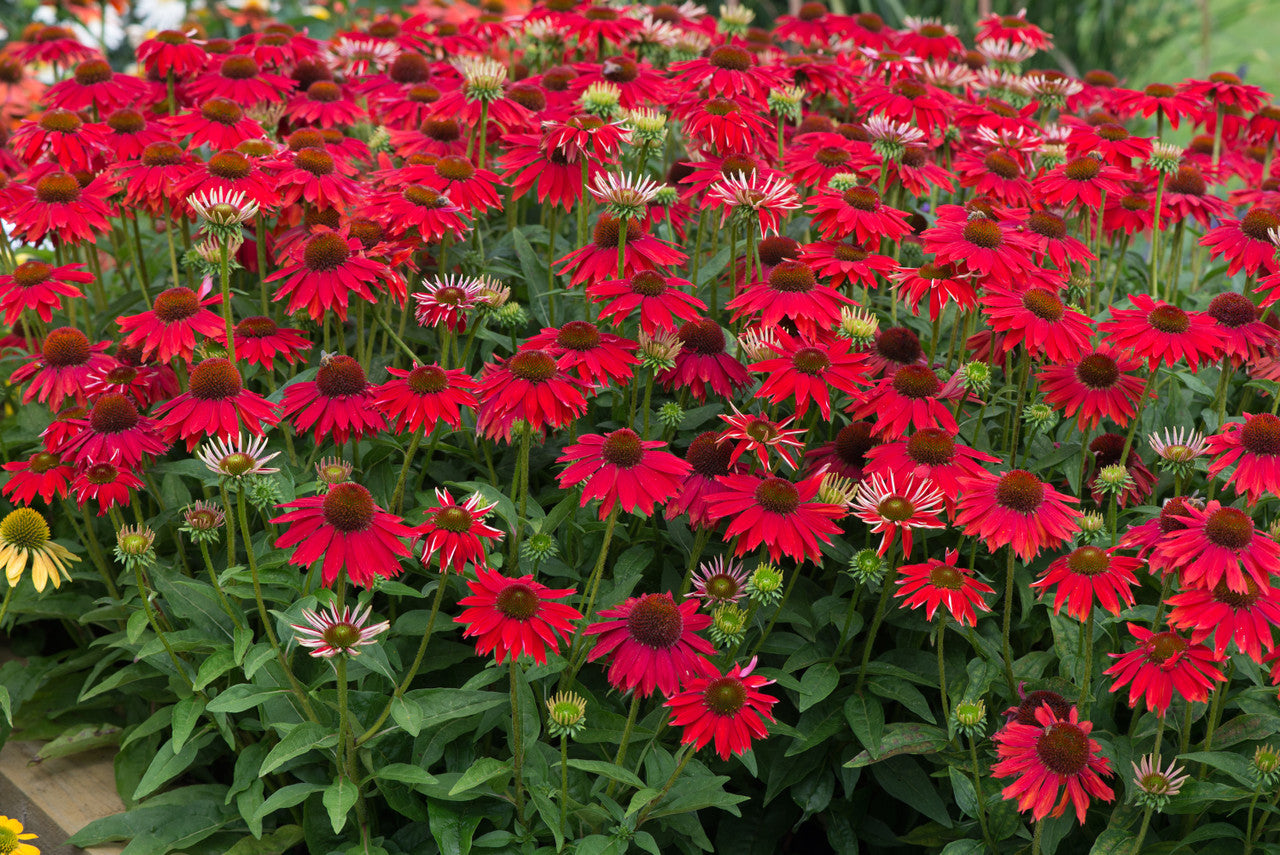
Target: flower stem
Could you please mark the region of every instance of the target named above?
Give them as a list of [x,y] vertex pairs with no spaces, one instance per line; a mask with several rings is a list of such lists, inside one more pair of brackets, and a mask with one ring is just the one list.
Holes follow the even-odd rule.
[[531,429],[523,429],[521,433],[520,445],[517,463],[512,477],[511,498],[517,510],[514,533],[508,544],[507,564],[510,569],[508,574],[514,574],[518,567],[519,553],[519,546],[523,536],[524,525],[527,512],[529,485],[529,459],[532,433]]
[[581,666],[580,656],[584,655],[578,649],[584,627],[589,624],[594,614],[594,606],[604,565],[606,561],[620,509],[616,504],[608,516],[604,537],[596,563],[583,589],[586,594],[585,607],[581,610],[584,618],[578,622],[567,656],[570,666],[563,672],[559,686],[563,691]]
[[989,851],[996,852],[996,847],[990,836],[987,822],[981,772],[978,758],[976,738],[970,736],[969,743],[972,772],[975,789],[975,798],[980,829]]
[[140,229],[136,215],[131,221],[135,253],[138,263],[139,277],[138,281],[144,301],[151,302],[149,295],[150,276],[142,246]]
[[222,308],[226,329],[228,358],[234,364],[236,360],[234,337],[234,327],[232,318],[230,285],[229,246],[225,239],[221,242],[220,255],[220,277],[222,300]]
[[397,515],[401,514],[407,476],[416,453],[424,436],[423,430],[418,430],[412,438],[404,459],[393,493],[391,504],[392,512]]
[[567,748],[568,742],[567,733],[561,735],[560,740],[561,767],[560,818],[560,826],[563,834],[568,837],[567,818],[568,786],[568,752]]
[[792,575],[774,613],[764,631],[753,647],[748,659],[756,656],[760,649],[771,633],[788,601],[792,591],[799,577],[799,567],[793,569]]
[[7,614],[16,585],[9,585],[4,596],[3,602],[0,602],[0,628],[2,628],[4,619]]
[[1017,689],[1012,667],[1012,652],[1010,638],[1013,600],[1015,593],[1014,585],[1015,563],[1015,555],[1011,545],[1008,549],[1002,635],[1002,646],[1006,680],[1011,692],[1016,695]]
[[523,729],[520,713],[517,672],[518,667],[516,657],[512,656],[509,661],[510,689],[512,717],[513,768],[516,815],[517,822],[521,825],[525,825],[524,810],[523,763],[524,758]]
[[694,752],[691,744],[684,746],[681,757],[671,775],[658,795],[647,804],[638,817],[634,829],[639,829],[655,807],[664,799],[692,757]]
[[221,604],[237,629],[243,628],[243,617],[240,612],[232,607],[221,585],[216,572],[206,542],[200,541],[199,546],[209,577]]
[[1088,718],[1092,695],[1091,688],[1094,653],[1094,618],[1093,611],[1091,608],[1082,629],[1084,636],[1084,673],[1081,685],[1081,691],[1078,705],[1080,709],[1080,718]]
[[890,547],[890,569],[884,578],[882,584],[882,589],[875,613],[864,644],[859,671],[859,675],[855,691],[860,694],[865,683],[866,673],[875,640],[887,609],[888,603],[892,595],[898,573],[898,566],[893,554],[896,548],[896,540],[894,545]]
[[[615,765],[622,767],[625,761],[641,700],[640,694],[633,690],[629,713],[614,761]],[[606,796],[611,798],[616,788],[617,780],[611,780],[606,791]]]
[[[143,576],[140,563],[134,562],[135,580],[147,619],[163,646],[177,671],[181,676],[186,684],[194,691],[194,684],[191,677],[186,670],[159,624],[149,599],[148,588]],[[9,601],[6,596],[5,606]]]
[[950,715],[948,705],[944,654],[944,644],[946,624],[946,614],[941,614],[938,621],[936,647],[940,686],[941,706],[944,724],[950,721]]

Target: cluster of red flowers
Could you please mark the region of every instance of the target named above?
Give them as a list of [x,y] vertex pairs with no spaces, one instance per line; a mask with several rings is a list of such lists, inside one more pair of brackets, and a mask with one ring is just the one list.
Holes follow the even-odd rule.
[[[811,1],[764,33],[735,5],[715,19],[693,4],[626,7],[548,0],[518,18],[485,12],[459,26],[428,14],[375,20],[326,44],[280,23],[229,40],[162,31],[137,47],[138,75],[122,73],[60,28],[34,26],[4,49],[25,74],[50,63],[61,77],[0,153],[0,218],[25,251],[5,253],[0,298],[23,399],[53,412],[39,448],[11,464],[3,495],[20,504],[70,497],[103,513],[139,500],[151,462],[212,441],[291,434],[342,448],[384,436],[419,441],[457,431],[485,453],[519,443],[516,490],[528,498],[531,437],[557,443],[558,483],[614,527],[621,513],[681,522],[732,552],[804,567],[847,552],[845,542],[876,534],[904,603],[973,626],[995,590],[958,562],[958,551],[908,564],[923,539],[948,529],[1024,565],[1055,552],[1033,588],[1080,622],[1132,607],[1142,573],[1168,581],[1168,626],[1129,624],[1135,645],[1107,673],[1153,710],[1208,697],[1228,647],[1273,663],[1280,547],[1252,517],[1257,502],[1280,491],[1280,418],[1262,410],[1224,421],[1233,379],[1280,382],[1280,331],[1268,306],[1280,299],[1280,178],[1272,157],[1280,116],[1262,91],[1230,74],[1135,90],[1103,71],[1076,78],[1021,67],[1051,39],[1019,15],[981,20],[975,49],[931,20],[893,30],[874,15],[838,15]],[[687,741],[739,754],[764,732],[772,703],[752,665],[712,666],[710,591],[642,594],[594,613],[559,603],[573,592],[490,570],[487,545],[501,536],[479,494],[458,501],[442,487],[417,526],[399,517],[404,472],[390,511],[352,481],[285,504],[279,545],[302,567],[322,560],[323,584],[397,576],[415,544],[422,563],[476,575],[460,621],[482,654],[543,660],[582,624],[616,689],[666,696]],[[1087,725],[1073,709],[1021,712],[1002,740],[998,772],[1024,776],[1007,794],[1042,818],[1063,781],[1082,820],[1089,796],[1108,797]],[[1217,417],[1208,432],[1151,438],[1151,449],[1176,476],[1173,501],[1117,533],[1114,513],[1156,499],[1159,484],[1134,433],[1162,384],[1220,371]],[[528,234],[540,209],[547,279],[500,283],[482,265],[505,216],[522,271],[538,271]],[[1179,256],[1188,233],[1246,287],[1195,280],[1204,310],[1180,308]],[[1029,443],[1060,417],[1073,421],[1080,437],[1079,479],[1037,465]],[[111,276],[145,299],[96,332],[82,314],[106,312],[107,248],[119,259]],[[718,405],[724,426],[686,440],[677,431],[689,402]],[[997,374],[1012,390],[999,443],[983,421]],[[1151,247],[1134,293],[1114,298],[1128,250]],[[1215,500],[1181,495],[1203,457]],[[142,250],[142,228],[171,251],[168,273]],[[1182,150],[1159,140],[1164,125],[1201,132]],[[521,304],[538,306],[547,324],[531,335]],[[520,46],[499,60],[486,55],[499,42]],[[376,337],[400,349],[374,358]],[[315,354],[336,333],[340,354]]]

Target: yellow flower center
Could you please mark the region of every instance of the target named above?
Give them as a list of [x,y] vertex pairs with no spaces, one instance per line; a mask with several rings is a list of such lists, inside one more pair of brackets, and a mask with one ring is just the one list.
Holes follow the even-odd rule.
[[[9,513],[0,524],[0,541],[13,546],[26,549],[37,549],[50,540],[50,530],[44,518],[35,510],[28,508],[19,508]],[[0,848],[0,855],[7,851],[13,851]]]

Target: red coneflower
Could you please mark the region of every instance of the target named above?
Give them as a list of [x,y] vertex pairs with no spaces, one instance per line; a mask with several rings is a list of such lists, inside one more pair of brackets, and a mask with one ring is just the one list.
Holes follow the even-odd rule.
[[137,51],[138,60],[148,73],[162,79],[171,73],[178,78],[183,78],[203,69],[209,58],[201,46],[193,42],[183,32],[176,30],[163,30],[140,44]]
[[344,232],[335,232],[323,229],[299,246],[287,261],[282,261],[279,269],[266,278],[268,282],[282,280],[273,298],[277,302],[288,299],[286,311],[292,314],[304,310],[312,320],[321,323],[330,311],[345,323],[347,317],[349,300],[353,295],[372,303],[377,301],[371,287],[388,276],[386,265],[365,257],[361,242]]
[[938,221],[921,235],[925,252],[936,254],[935,263],[952,263],[971,273],[989,278],[993,284],[1012,290],[1024,279],[1034,266],[1031,259],[1032,244],[1017,225],[1006,221],[998,222],[976,213],[971,218],[965,207],[940,205]]
[[826,240],[839,240],[852,236],[855,241],[864,245],[876,242],[883,238],[893,242],[898,241],[911,230],[902,211],[883,204],[879,193],[872,187],[856,186],[841,192],[831,191],[818,194],[810,199],[814,225]]
[[161,439],[154,420],[141,415],[132,400],[121,394],[110,393],[101,396],[95,401],[86,418],[72,420],[78,430],[56,451],[81,465],[105,462],[136,470],[147,455],[162,456],[169,446]]
[[951,407],[946,402],[964,394],[962,373],[957,372],[944,383],[933,370],[922,365],[903,365],[894,374],[882,378],[851,410],[855,419],[870,419],[873,423],[876,434],[886,440],[894,440],[904,437],[908,429],[939,428],[953,434],[958,432],[958,426]]
[[1238,495],[1244,495],[1250,505],[1258,503],[1264,494],[1280,494],[1280,418],[1268,413],[1244,414],[1245,421],[1225,424],[1218,434],[1206,438],[1211,452],[1215,458],[1209,465],[1208,476],[1213,480],[1225,469],[1233,465],[1237,468],[1226,481]]
[[549,427],[558,428],[566,426],[586,412],[587,403],[580,383],[559,368],[556,359],[548,352],[541,350],[522,350],[502,362],[486,364],[478,386],[479,408],[476,415],[477,427],[481,434],[491,439],[501,436],[510,442],[513,424],[518,420],[526,421],[532,430],[539,433]]
[[1220,581],[1213,589],[1190,589],[1167,598],[1170,609],[1168,620],[1171,627],[1191,630],[1191,643],[1198,644],[1212,637],[1212,651],[1219,657],[1223,656],[1228,646],[1233,642],[1238,650],[1257,662],[1262,663],[1264,649],[1270,653],[1274,645],[1273,628],[1280,625],[1280,588],[1264,590],[1246,579],[1248,591],[1242,593],[1233,591]]
[[85,506],[91,501],[97,502],[99,508],[98,516],[105,516],[111,507],[128,507],[131,502],[131,491],[144,489],[143,482],[129,469],[108,462],[97,462],[77,469],[72,484],[72,490],[78,505]]
[[39,354],[12,372],[10,382],[14,384],[30,383],[23,395],[23,403],[30,403],[33,399],[46,404],[53,410],[57,411],[68,398],[80,405],[87,403],[85,387],[90,375],[112,368],[117,362],[104,352],[111,344],[105,341],[94,344],[80,331],[71,327],[59,327],[47,334]]
[[1201,109],[1200,99],[1168,84],[1154,83],[1145,87],[1142,91],[1119,89],[1114,92],[1113,108],[1125,115],[1139,114],[1148,118],[1157,113],[1166,118],[1173,129],[1177,129],[1182,119],[1189,116],[1193,117],[1198,115]]
[[409,551],[402,539],[414,535],[414,530],[401,522],[399,518],[378,507],[367,489],[353,481],[331,486],[325,495],[305,498],[276,506],[295,509],[271,520],[273,524],[288,524],[288,529],[275,541],[276,548],[296,547],[289,560],[290,564],[306,568],[322,557],[321,581],[324,586],[333,587],[341,571],[358,587],[370,587],[377,577],[394,578],[403,570],[399,559],[409,557]]
[[1043,174],[1036,180],[1035,185],[1041,203],[1048,206],[1097,210],[1101,206],[1103,194],[1118,196],[1123,192],[1122,182],[1126,176],[1123,172],[1092,155],[1085,155],[1071,160]]
[[1045,548],[1055,548],[1070,539],[1076,529],[1081,513],[1070,505],[1078,503],[1078,499],[1062,494],[1026,470],[1012,470],[1000,475],[986,473],[976,478],[961,478],[962,493],[955,524],[964,529],[964,534],[981,537],[991,553],[1008,544],[1020,559],[1027,562]]
[[726,561],[722,555],[702,563],[692,577],[692,587],[688,596],[702,601],[703,605],[709,608],[725,603],[736,603],[747,594],[748,575],[741,563],[731,560]]
[[322,363],[313,381],[293,383],[286,388],[280,414],[282,419],[290,420],[296,432],[301,433],[313,428],[316,441],[328,436],[341,445],[350,438],[359,439],[386,429],[386,422],[375,405],[375,393],[361,365],[353,357],[337,355]]
[[266,135],[260,125],[246,115],[240,105],[228,98],[214,97],[204,101],[199,108],[193,108],[170,118],[167,123],[177,139],[189,137],[185,146],[189,152],[207,144],[212,151],[226,151],[234,148],[246,139],[261,139]]
[[411,294],[415,304],[415,319],[420,326],[431,328],[442,326],[454,333],[467,330],[467,315],[481,303],[485,281],[477,277],[451,274],[443,277],[437,276],[423,283],[423,291]]
[[48,160],[69,173],[91,171],[93,164],[102,157],[105,147],[105,139],[101,125],[85,124],[74,111],[54,108],[46,111],[37,118],[25,121],[13,133],[9,140],[10,150],[27,165],[31,166],[42,160]]
[[169,135],[158,119],[145,116],[137,110],[126,107],[114,111],[107,116],[105,122],[106,127],[105,144],[110,157],[118,162],[140,159],[147,147],[155,143],[168,141]]
[[453,622],[465,625],[464,638],[477,637],[476,653],[483,656],[493,652],[496,663],[501,664],[509,657],[514,660],[527,655],[540,665],[547,662],[547,649],[559,654],[559,643],[574,633],[573,622],[584,617],[576,608],[554,601],[574,594],[574,589],[553,589],[534,581],[532,574],[509,579],[498,572],[481,567],[477,569],[477,581],[466,581],[472,593],[458,601],[458,605],[467,607]]
[[309,655],[319,658],[332,658],[340,654],[349,657],[359,656],[361,647],[373,644],[378,636],[390,628],[389,620],[372,625],[368,624],[371,606],[357,607],[344,606],[340,613],[335,602],[325,610],[313,611],[304,608],[300,611],[305,624],[290,624],[299,645],[309,649]]
[[675,111],[690,137],[698,143],[722,154],[749,154],[762,149],[771,137],[774,126],[763,117],[755,106],[732,97],[716,97],[705,100],[691,100],[678,103]]
[[1062,365],[1051,365],[1037,373],[1047,403],[1063,412],[1068,417],[1075,416],[1081,429],[1093,430],[1105,416],[1124,428],[1135,414],[1146,383],[1141,378],[1129,373],[1140,369],[1139,364],[1104,350],[1098,350]]
[[1211,363],[1222,356],[1224,337],[1211,318],[1201,312],[1188,312],[1174,305],[1156,301],[1147,295],[1134,294],[1129,297],[1136,309],[1126,310],[1111,307],[1112,320],[1099,324],[1099,331],[1114,347],[1128,352],[1138,359],[1147,361],[1149,370],[1154,371],[1161,363],[1170,366],[1184,359],[1191,371],[1196,372],[1201,362]]
[[215,97],[221,97],[245,106],[251,106],[266,102],[280,102],[292,88],[292,81],[283,76],[263,71],[256,60],[250,55],[235,53],[213,61],[216,67],[194,78],[186,87],[186,93],[201,101]]
[[[1206,313],[1215,323],[1223,338],[1224,355],[1231,359],[1233,365],[1237,368],[1273,350],[1280,341],[1280,331],[1261,319],[1261,313],[1251,300],[1243,294],[1225,292],[1217,295],[1210,301]],[[1274,290],[1261,301],[1264,308],[1280,299],[1280,293]],[[1261,293],[1265,290],[1260,281],[1255,293]]]
[[780,329],[774,335],[770,346],[779,356],[751,364],[750,369],[765,375],[765,380],[755,396],[777,404],[789,398],[795,398],[795,418],[803,418],[812,404],[816,405],[824,420],[831,420],[830,387],[843,392],[852,397],[858,397],[867,372],[865,355],[851,352],[851,343],[846,339],[835,339],[826,343],[791,337]]
[[672,711],[669,724],[683,728],[681,744],[693,744],[695,752],[714,741],[716,753],[724,760],[751,750],[751,740],[765,737],[773,717],[771,710],[777,699],[757,690],[774,682],[752,673],[757,663],[754,656],[745,667],[737,662],[723,676],[713,669],[707,676],[692,676],[685,681],[684,689],[669,699],[666,704]]
[[688,598],[677,605],[669,592],[629,598],[617,607],[599,611],[599,617],[608,619],[591,624],[584,634],[600,637],[588,657],[588,662],[609,657],[608,682],[619,691],[634,691],[641,697],[649,697],[656,690],[669,697],[674,696],[688,676],[711,676],[717,672],[707,658],[714,653],[713,645],[696,633],[711,624],[712,616],[698,613],[698,600]]
[[136,158],[117,163],[114,172],[115,179],[123,190],[126,205],[143,207],[154,216],[162,215],[166,205],[177,210],[188,210],[185,190],[196,167],[190,157],[175,143],[165,140],[159,140],[148,144]]
[[678,515],[688,513],[691,528],[706,529],[713,524],[708,502],[709,497],[726,489],[718,481],[719,477],[730,473],[735,468],[730,461],[734,449],[732,443],[721,438],[720,434],[714,431],[705,431],[694,438],[685,453],[685,459],[691,468],[679,493],[668,504],[665,512],[667,519],[675,519]]
[[1030,587],[1039,590],[1041,598],[1050,589],[1054,592],[1053,610],[1057,615],[1065,604],[1069,615],[1083,622],[1090,615],[1095,603],[1113,615],[1118,615],[1122,609],[1134,605],[1134,595],[1131,589],[1138,584],[1134,571],[1143,565],[1141,560],[1118,554],[1116,549],[1105,549],[1093,546],[1084,546],[1054,560],[1045,571],[1043,576]]
[[959,271],[955,264],[945,263],[925,262],[917,268],[899,268],[889,274],[889,278],[896,284],[903,300],[911,309],[912,313],[918,313],[919,305],[927,295],[929,299],[929,318],[937,321],[948,304],[954,303],[960,312],[967,313],[977,305],[977,295],[969,276]]
[[522,345],[522,349],[544,351],[555,357],[558,370],[575,375],[585,387],[606,386],[614,384],[625,387],[634,375],[634,366],[640,363],[634,355],[636,343],[625,338],[600,331],[596,325],[587,321],[569,321],[559,329],[545,328],[538,334],[531,337]]
[[225,325],[223,319],[206,307],[221,303],[221,294],[213,293],[203,299],[200,294],[180,285],[161,292],[155,299],[151,310],[134,315],[118,317],[116,322],[126,335],[124,342],[129,347],[141,346],[143,359],[154,358],[161,362],[167,362],[176,357],[187,363],[192,362],[197,334],[217,339],[220,332],[225,338]]
[[694,399],[705,403],[708,390],[720,397],[730,399],[740,390],[750,384],[751,378],[745,367],[725,350],[726,340],[723,330],[714,319],[691,320],[682,325],[677,333],[682,345],[674,367],[655,376],[667,391],[677,387],[689,390]]
[[[272,319],[262,316],[252,316],[241,320],[234,328],[237,360],[261,366],[265,370],[271,371],[278,356],[286,364],[292,365],[314,346],[302,336],[299,330],[279,327]],[[224,327],[217,340],[226,347]]]
[[569,464],[558,478],[560,487],[581,486],[581,507],[594,499],[600,500],[599,517],[605,519],[617,504],[622,511],[648,517],[655,504],[665,503],[679,491],[683,479],[692,469],[687,462],[664,450],[666,443],[662,441],[644,441],[630,428],[621,428],[605,435],[587,434],[566,449],[556,462]]
[[957,567],[958,550],[948,549],[945,554],[945,561],[932,558],[923,563],[899,566],[896,584],[900,587],[894,596],[904,598],[903,607],[916,608],[925,607],[927,620],[932,621],[939,607],[945,605],[952,618],[963,626],[976,626],[977,612],[991,611],[983,598],[983,594],[994,594],[994,589],[974,578],[970,569]]
[[12,326],[24,311],[33,311],[45,323],[51,322],[53,311],[60,311],[62,307],[62,296],[73,299],[83,297],[83,292],[72,283],[85,284],[93,281],[93,276],[78,264],[54,266],[38,260],[30,260],[18,265],[10,274],[0,274],[0,309],[4,314],[4,323]]
[[891,477],[895,474],[932,484],[942,493],[943,501],[949,515],[953,515],[960,492],[960,478],[979,478],[984,472],[981,462],[998,462],[998,458],[958,443],[955,435],[939,428],[924,428],[916,431],[907,439],[868,447],[863,454],[867,470],[882,477]]
[[734,310],[733,319],[737,320],[750,315],[761,327],[772,328],[785,320],[794,323],[802,335],[816,340],[820,329],[824,331],[838,324],[842,307],[852,305],[853,301],[830,286],[819,284],[811,267],[803,261],[789,259],[773,267],[764,280],[752,283],[737,297],[726,304],[726,308]]
[[734,466],[744,454],[754,452],[762,468],[771,470],[769,455],[771,449],[792,469],[796,469],[796,461],[792,450],[804,448],[805,428],[789,429],[795,417],[791,415],[778,424],[763,416],[741,412],[732,404],[733,415],[720,414],[720,418],[730,426],[721,435],[722,440],[731,441],[733,449],[727,465]]
[[1110,803],[1115,793],[1103,783],[1103,776],[1111,776],[1110,762],[1100,755],[1100,745],[1089,737],[1093,723],[1079,720],[1077,708],[1071,707],[1067,716],[1058,716],[1046,702],[1035,711],[1036,724],[1030,725],[1015,721],[1009,723],[993,737],[999,759],[992,767],[993,776],[1002,778],[1017,777],[1001,791],[1004,799],[1017,799],[1019,811],[1030,811],[1037,821],[1062,815],[1069,804],[1073,806],[1079,823],[1084,823],[1091,797]]
[[852,505],[853,514],[869,526],[871,534],[882,533],[882,538],[877,554],[884,555],[893,543],[895,535],[901,536],[903,558],[909,557],[912,549],[912,530],[917,529],[934,529],[946,527],[936,512],[943,501],[943,496],[932,483],[908,477],[900,489],[896,482],[893,472],[886,479],[874,474],[860,484],[856,499]]
[[893,276],[898,267],[891,257],[874,253],[859,245],[842,241],[822,241],[805,245],[800,260],[810,265],[817,277],[829,278],[831,287],[838,288],[847,283],[851,285],[856,284],[868,289],[878,288],[881,277],[888,279]]
[[210,358],[201,362],[191,370],[187,391],[162,403],[155,411],[160,418],[159,426],[169,443],[184,439],[190,452],[202,440],[208,438],[225,439],[238,434],[243,430],[254,436],[263,436],[266,428],[274,426],[279,420],[275,405],[259,395],[244,388],[239,370],[228,359]]
[[1184,503],[1178,516],[1185,528],[1167,532],[1155,547],[1150,559],[1153,569],[1175,568],[1180,571],[1182,585],[1213,589],[1223,579],[1233,592],[1247,593],[1249,578],[1261,588],[1268,589],[1274,568],[1280,566],[1280,546],[1263,532],[1257,530],[1251,517],[1242,510],[1224,506],[1216,500],[1207,503],[1203,509]]
[[640,330],[651,336],[659,330],[675,332],[680,322],[694,320],[707,305],[691,293],[693,286],[689,280],[664,275],[654,270],[643,270],[624,280],[613,279],[590,283],[585,290],[593,302],[606,303],[600,311],[601,321],[611,321],[618,326],[639,312]]
[[[562,207],[568,212],[582,195],[581,167],[577,161],[569,159],[564,152],[544,146],[544,136],[532,134],[514,134],[503,138],[505,148],[502,156],[503,180],[511,186],[513,198],[520,199],[536,186],[536,197],[539,203]],[[597,161],[588,160],[588,185],[605,172]]]
[[10,474],[2,489],[3,495],[16,504],[31,505],[38,494],[47,506],[56,497],[66,497],[74,470],[70,465],[63,462],[59,456],[45,451],[39,451],[24,460],[17,460],[4,464],[1,468]]
[[991,328],[1002,335],[1001,351],[1005,353],[1023,343],[1032,357],[1046,356],[1055,363],[1069,361],[1087,347],[1092,333],[1092,320],[1082,313],[1068,307],[1056,293],[1040,286],[1033,286],[1019,293],[996,287],[989,288],[980,300]]
[[410,370],[387,367],[393,379],[374,388],[375,399],[374,404],[392,424],[397,433],[412,432],[430,434],[439,421],[443,421],[455,430],[461,430],[462,407],[473,408],[479,404],[474,394],[477,382],[464,372],[456,369],[445,369],[436,364],[416,365]]
[[431,167],[423,167],[423,183],[446,195],[449,199],[473,216],[481,215],[493,209],[501,209],[502,205],[496,187],[499,177],[489,170],[479,169],[466,157],[458,155],[447,155],[437,159]]
[[705,57],[672,63],[668,68],[673,74],[670,82],[689,93],[705,91],[709,97],[732,97],[741,95],[750,102],[764,105],[771,89],[780,88],[786,83],[780,70],[760,66],[750,51],[740,45],[726,44],[712,49]]
[[459,505],[447,490],[435,488],[437,506],[426,511],[427,520],[415,529],[415,536],[422,539],[421,562],[426,565],[437,555],[441,574],[451,569],[461,575],[468,563],[479,569],[488,567],[484,541],[500,539],[504,533],[483,521],[496,504],[484,505],[480,493],[474,493]]
[[364,118],[365,112],[346,87],[331,80],[317,80],[290,98],[284,114],[296,125],[306,125],[327,128],[352,125]]
[[1141,698],[1148,709],[1162,715],[1169,709],[1175,691],[1186,702],[1205,702],[1214,683],[1225,679],[1217,664],[1221,659],[1204,645],[1191,643],[1174,631],[1157,632],[1131,622],[1126,625],[1130,633],[1138,642],[1138,648],[1126,654],[1107,654],[1118,661],[1103,673],[1116,679],[1109,691],[1115,692],[1129,684],[1128,705],[1134,709]]
[[329,152],[316,148],[305,148],[296,152],[289,165],[281,170],[276,178],[283,205],[294,204],[301,200],[319,209],[336,209],[342,211],[354,206],[363,198],[365,192],[359,183],[351,177],[355,170]]
[[1221,224],[1207,232],[1200,240],[1200,244],[1209,247],[1211,260],[1221,256],[1228,262],[1227,275],[1233,276],[1242,269],[1249,275],[1276,273],[1278,268],[1275,260],[1276,246],[1269,233],[1280,228],[1280,215],[1270,209],[1259,206],[1251,209],[1239,219],[1223,219]]
[[1208,184],[1200,169],[1192,164],[1183,164],[1176,173],[1165,178],[1165,190],[1162,200],[1162,223],[1178,223],[1191,216],[1207,229],[1215,218],[1220,220],[1231,212],[1231,205],[1219,197],[1208,192]]
[[[616,278],[618,271],[618,249],[621,224],[619,219],[603,212],[594,226],[591,242],[557,261],[557,274],[567,275],[572,271],[571,286]],[[652,270],[682,265],[686,260],[685,254],[670,244],[650,234],[644,220],[627,219],[622,276],[627,279],[642,270]]]
[[776,562],[784,553],[799,563],[821,560],[821,546],[841,531],[835,521],[845,516],[844,508],[816,500],[822,476],[805,478],[796,483],[773,475],[729,474],[718,479],[724,490],[707,497],[708,511],[713,520],[729,520],[725,535],[726,539],[737,538],[736,555],[743,555],[763,544]]
[[59,171],[50,171],[34,179],[34,191],[6,212],[5,219],[13,223],[13,236],[28,244],[38,245],[52,234],[66,244],[76,245],[110,229],[107,220],[113,214],[107,200],[116,189],[105,175],[98,175],[82,185],[75,175]]

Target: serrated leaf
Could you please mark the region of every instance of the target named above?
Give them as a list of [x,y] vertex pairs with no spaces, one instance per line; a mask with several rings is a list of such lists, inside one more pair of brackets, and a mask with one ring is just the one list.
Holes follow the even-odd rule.
[[884,717],[883,710],[878,700],[873,697],[854,694],[847,699],[844,706],[844,714],[854,734],[873,757],[880,753],[884,725]]
[[327,749],[337,744],[337,735],[328,728],[316,722],[303,722],[293,727],[268,754],[259,770],[259,776],[264,776],[274,771],[293,759],[305,754],[314,749]]
[[868,751],[863,751],[843,765],[850,768],[859,768],[877,761],[908,754],[928,754],[937,752],[947,745],[949,741],[945,732],[936,726],[920,724],[906,724],[895,723],[886,726],[881,741],[880,757],[873,759]]
[[481,757],[474,762],[453,785],[449,791],[450,796],[465,792],[486,783],[500,775],[511,773],[511,764],[488,757]]
[[328,813],[334,833],[338,834],[346,824],[346,820],[358,797],[358,788],[349,778],[341,777],[326,788],[322,797],[322,801]]
[[803,712],[828,697],[839,683],[839,669],[831,662],[822,662],[807,669],[801,679],[800,688],[799,710]]

